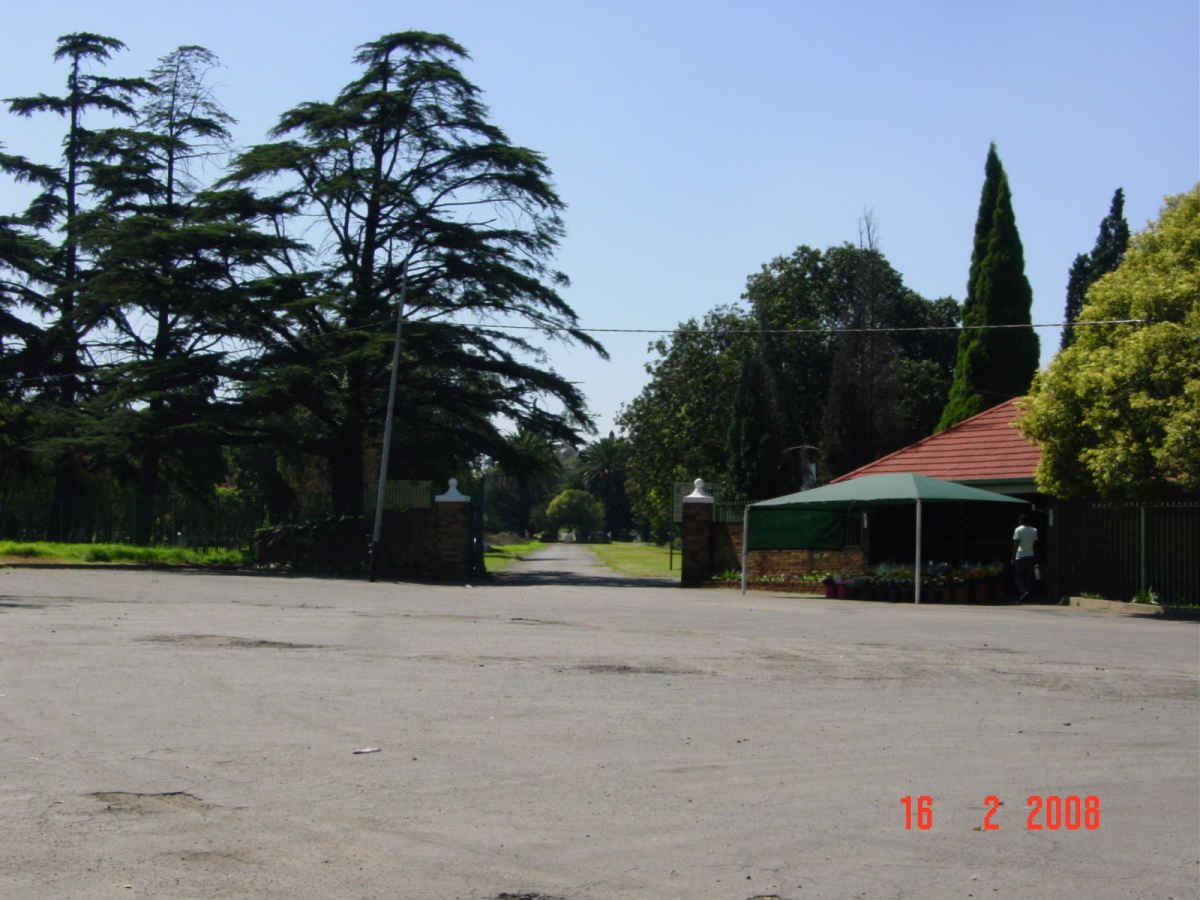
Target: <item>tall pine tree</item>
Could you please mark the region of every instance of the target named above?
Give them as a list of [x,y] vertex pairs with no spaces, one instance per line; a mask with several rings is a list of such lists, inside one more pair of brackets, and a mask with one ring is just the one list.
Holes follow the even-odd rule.
[[1068,348],[1075,340],[1073,324],[1077,319],[1085,301],[1087,292],[1100,277],[1117,269],[1123,260],[1129,240],[1129,228],[1123,214],[1124,200],[1123,190],[1119,188],[1114,192],[1108,215],[1101,221],[1096,242],[1090,254],[1078,254],[1069,273],[1064,321],[1066,325],[1063,330],[1060,349]]
[[85,32],[64,35],[58,39],[54,59],[68,63],[65,93],[59,96],[41,95],[7,99],[10,112],[24,117],[47,112],[66,120],[62,159],[56,164],[40,165],[17,156],[0,157],[0,167],[13,177],[39,185],[41,190],[19,221],[21,230],[43,237],[48,254],[36,265],[27,259],[21,275],[21,299],[46,321],[33,355],[39,358],[44,387],[25,398],[37,407],[47,425],[47,445],[55,480],[48,530],[52,539],[70,536],[75,501],[81,490],[79,455],[70,448],[78,401],[90,391],[87,335],[97,326],[97,313],[87,303],[84,287],[95,272],[86,245],[86,196],[91,184],[92,166],[114,131],[110,128],[91,130],[84,123],[91,112],[119,119],[134,115],[133,100],[149,87],[143,80],[106,77],[89,72],[92,65],[105,63],[126,46],[115,38]]
[[1032,328],[991,328],[978,326],[1031,325],[1032,291],[1024,272],[1023,249],[1015,222],[1009,184],[993,143],[989,148],[976,226],[968,287],[963,316],[964,332],[960,335],[953,383],[937,429],[943,430],[983,410],[1026,392],[1037,370],[1039,351],[1038,339]]
[[[311,243],[310,252],[292,257],[301,294],[280,296],[278,305],[262,309],[261,349],[244,389],[253,423],[277,441],[328,460],[333,510],[344,515],[361,513],[367,470],[364,454],[383,417],[397,307],[403,301],[406,322],[397,403],[406,424],[393,435],[393,469],[413,473],[438,462],[429,440],[413,441],[417,427],[444,422],[440,436],[476,453],[498,444],[497,416],[554,440],[574,443],[591,425],[584,398],[575,386],[544,365],[522,360],[539,353],[537,347],[509,331],[465,324],[506,317],[607,355],[598,343],[578,328],[576,314],[557,292],[568,280],[550,265],[564,230],[559,216],[562,206],[542,155],[513,143],[490,121],[478,89],[458,69],[467,51],[445,35],[403,31],[361,46],[355,58],[362,72],[330,102],[306,102],[283,114],[270,144],[253,147],[236,160],[227,184],[268,183],[296,213],[277,222],[283,233],[303,234]],[[548,397],[562,412],[544,409]]]
[[[202,191],[203,166],[226,152],[232,120],[213,96],[206,78],[219,60],[202,46],[182,46],[162,58],[149,75],[150,91],[138,110],[137,126],[115,133],[92,170],[96,207],[90,218],[98,272],[89,280],[88,293],[113,327],[110,345],[118,364],[109,369],[89,423],[92,439],[119,459],[132,456],[139,500],[134,539],[145,543],[164,488],[162,470],[173,452],[214,446],[218,405],[215,401],[229,345],[223,343],[247,298],[242,282],[245,272],[273,243],[236,211],[228,196]],[[182,482],[195,466],[179,466]]]

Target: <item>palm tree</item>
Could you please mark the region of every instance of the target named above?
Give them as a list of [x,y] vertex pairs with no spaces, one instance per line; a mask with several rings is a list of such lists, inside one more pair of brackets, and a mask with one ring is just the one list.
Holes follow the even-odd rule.
[[579,474],[585,488],[603,502],[606,512],[605,530],[616,533],[627,531],[631,524],[630,504],[626,492],[626,472],[630,450],[628,441],[610,434],[584,447],[579,453]]

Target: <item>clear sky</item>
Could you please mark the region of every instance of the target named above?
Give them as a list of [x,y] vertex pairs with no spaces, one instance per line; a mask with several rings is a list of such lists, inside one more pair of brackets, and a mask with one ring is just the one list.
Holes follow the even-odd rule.
[[[1007,171],[1034,296],[1034,322],[1061,320],[1067,273],[1076,253],[1089,251],[1116,186],[1125,188],[1127,219],[1135,232],[1157,215],[1164,195],[1189,190],[1200,178],[1200,7],[1195,0],[986,2],[884,2],[654,3],[614,0],[604,3],[454,0],[419,5],[376,0],[340,5],[301,0],[219,0],[173,4],[140,0],[8,0],[0,61],[0,97],[60,92],[65,72],[50,59],[58,34],[87,30],[118,37],[130,47],[107,68],[110,75],[139,75],[179,44],[202,44],[225,62],[217,96],[237,119],[238,144],[260,142],[281,112],[304,100],[329,99],[355,74],[350,60],[357,45],[385,33],[411,29],[445,32],[473,54],[464,71],[483,90],[494,120],[513,141],[545,153],[565,202],[568,234],[556,262],[574,282],[565,294],[586,327],[665,328],[739,298],[749,273],[803,243],[822,248],[857,238],[858,219],[872,209],[883,250],[910,287],[929,297],[963,297],[987,144],[994,140]],[[551,346],[551,365],[585,390],[602,434],[644,384],[649,336],[602,336],[612,361]],[[0,127],[6,150],[45,160],[55,153],[60,124],[9,118]],[[21,193],[0,180],[0,210],[16,210]],[[1058,347],[1058,332],[1042,330],[1043,365]]]

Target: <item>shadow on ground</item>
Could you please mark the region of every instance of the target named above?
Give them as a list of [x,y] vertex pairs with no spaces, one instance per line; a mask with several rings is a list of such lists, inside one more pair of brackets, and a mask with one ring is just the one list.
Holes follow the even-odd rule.
[[646,588],[679,587],[678,580],[671,579],[625,576],[605,570],[596,574],[590,574],[569,569],[544,568],[544,569],[520,571],[507,571],[495,574],[492,583],[497,586],[522,586],[555,585],[609,587],[639,587]]
[[645,587],[657,588],[678,586],[678,579],[628,576],[614,571],[600,564],[593,554],[579,546],[560,544],[552,548],[545,548],[494,575],[493,583],[499,586],[529,586],[552,585],[611,587]]

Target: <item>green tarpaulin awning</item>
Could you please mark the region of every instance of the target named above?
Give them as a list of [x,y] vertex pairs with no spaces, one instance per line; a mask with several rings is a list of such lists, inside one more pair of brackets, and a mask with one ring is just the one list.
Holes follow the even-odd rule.
[[[857,507],[914,504],[916,509],[915,572],[915,602],[920,602],[921,532],[921,509],[924,502],[974,503],[983,502],[1027,505],[1026,501],[989,491],[913,473],[890,473],[864,476],[750,504],[746,507],[743,538],[743,593],[745,589],[746,567],[745,553],[750,549],[777,548],[783,540],[819,540],[813,548],[826,548],[833,539],[831,513]],[[792,527],[785,522],[787,510],[798,512],[797,520]],[[803,515],[805,511],[824,515]]]

